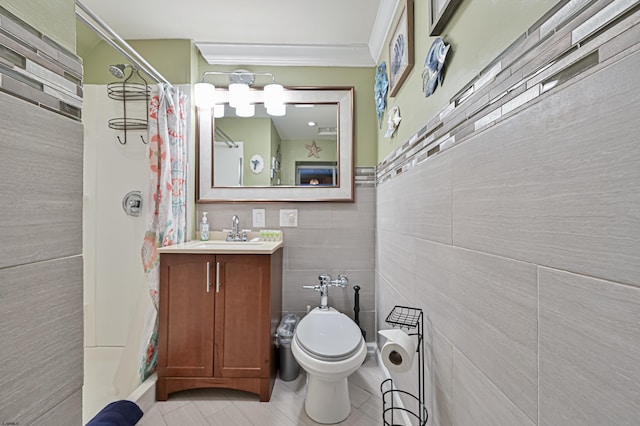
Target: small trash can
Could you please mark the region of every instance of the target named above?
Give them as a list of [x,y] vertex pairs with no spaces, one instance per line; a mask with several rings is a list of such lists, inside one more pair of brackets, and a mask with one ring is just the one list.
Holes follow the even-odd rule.
[[291,345],[295,330],[295,328],[300,319],[296,314],[287,314],[282,319],[277,329],[277,337],[276,344],[279,349],[279,371],[280,379],[284,381],[293,381],[298,377],[300,368],[292,353]]

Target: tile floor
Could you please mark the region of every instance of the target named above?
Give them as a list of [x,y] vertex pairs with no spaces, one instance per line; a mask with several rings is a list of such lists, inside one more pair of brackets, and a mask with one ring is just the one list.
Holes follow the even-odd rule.
[[[169,400],[165,402],[156,402],[152,408],[147,411],[138,426],[208,426],[212,425],[237,426],[280,426],[319,425],[306,415],[304,408],[305,375],[303,371],[296,381],[285,382],[277,378],[270,402],[260,404],[257,395],[239,391],[222,389],[199,389],[180,392],[170,395]],[[382,424],[382,403],[379,386],[383,378],[374,356],[369,356],[360,369],[349,378],[349,387],[352,410],[350,416],[340,425],[369,426]]]

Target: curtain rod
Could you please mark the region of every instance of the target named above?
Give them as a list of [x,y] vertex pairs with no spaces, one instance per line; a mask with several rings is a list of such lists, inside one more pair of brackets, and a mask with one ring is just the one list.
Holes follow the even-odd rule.
[[[79,0],[75,0],[76,6],[88,15],[97,25],[90,21],[76,9],[76,17],[95,32],[99,36],[123,55],[135,66],[147,74],[158,83],[165,83],[171,87],[171,83],[165,78],[123,39],[119,36],[102,20]],[[114,39],[118,42],[117,44]]]

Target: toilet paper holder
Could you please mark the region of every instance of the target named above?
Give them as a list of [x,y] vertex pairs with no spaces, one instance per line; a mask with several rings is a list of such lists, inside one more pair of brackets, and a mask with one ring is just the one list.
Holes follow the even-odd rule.
[[[423,314],[422,309],[396,305],[389,314],[385,320],[387,324],[401,329],[406,328],[408,336],[417,336],[418,341],[416,347],[418,363],[418,391],[419,395],[417,397],[411,393],[398,389],[393,386],[393,379],[390,378],[383,381],[380,386],[383,403],[383,410],[382,415],[384,426],[391,426],[397,424],[394,420],[394,416],[405,416],[405,423],[410,420],[406,417],[410,415],[418,419],[419,425],[424,426],[428,420],[428,411],[425,405],[424,374],[424,350],[423,327]],[[407,408],[399,404],[396,406],[396,397],[400,402],[399,396],[405,396],[404,401],[410,400],[415,403],[415,407]],[[414,332],[409,332],[412,330],[417,330]]]

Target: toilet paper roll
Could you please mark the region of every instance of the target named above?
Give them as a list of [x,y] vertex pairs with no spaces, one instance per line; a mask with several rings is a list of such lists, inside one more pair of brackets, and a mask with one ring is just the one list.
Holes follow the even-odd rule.
[[405,332],[401,330],[391,329],[393,330],[383,330],[379,331],[380,335],[384,336],[387,340],[383,346],[381,352],[383,363],[390,372],[408,372],[411,368],[416,351],[416,346],[414,337],[410,336]]

